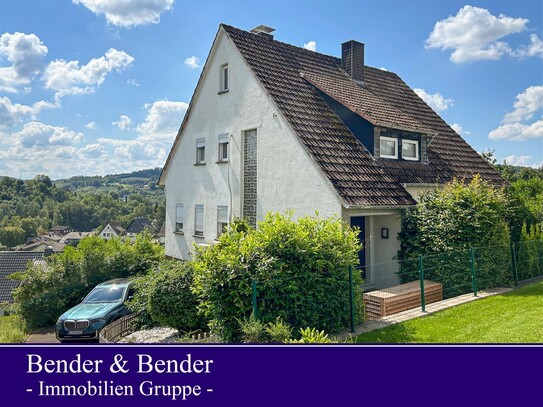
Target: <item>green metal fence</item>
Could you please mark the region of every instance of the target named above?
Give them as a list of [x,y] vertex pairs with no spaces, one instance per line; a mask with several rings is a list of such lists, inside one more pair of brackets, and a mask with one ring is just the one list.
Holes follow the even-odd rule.
[[[336,327],[340,325],[353,331],[356,323],[360,322],[363,314],[363,293],[382,290],[408,283],[420,282],[420,307],[425,312],[426,300],[425,284],[429,282],[441,285],[442,293],[441,300],[471,293],[476,296],[480,290],[516,285],[523,281],[543,276],[543,240],[533,240],[513,243],[509,245],[498,245],[434,254],[404,260],[364,266],[364,268],[349,268],[332,286],[344,293],[349,293],[348,301],[326,302],[324,293],[329,276],[325,273],[315,273],[310,275],[281,277],[262,281],[254,280],[252,284],[252,303],[254,315],[257,319],[268,320],[270,315],[279,316],[292,326],[316,326],[315,319],[311,318],[311,308],[318,304],[321,310],[317,326],[328,331],[326,327]],[[353,284],[353,273],[363,273],[367,279],[361,287]],[[312,292],[306,287],[314,287],[315,279],[321,279],[318,285],[325,288],[319,292]],[[434,294],[431,301],[437,300]]]

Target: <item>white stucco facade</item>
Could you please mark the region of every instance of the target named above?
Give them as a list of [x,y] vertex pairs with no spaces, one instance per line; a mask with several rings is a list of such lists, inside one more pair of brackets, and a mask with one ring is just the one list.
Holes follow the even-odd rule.
[[[165,252],[169,257],[188,259],[195,244],[213,244],[218,234],[218,206],[229,208],[229,219],[242,216],[243,194],[243,142],[245,131],[257,130],[257,219],[262,220],[267,212],[294,210],[294,217],[312,215],[317,211],[323,217],[342,216],[342,204],[331,184],[327,181],[298,140],[289,125],[229,39],[220,30],[209,56],[182,130],[172,152],[162,181],[165,187],[166,197]],[[228,134],[229,146],[228,162],[219,162],[219,140]],[[203,231],[195,231],[196,205],[203,206]],[[221,82],[220,77],[224,64],[228,64],[228,92],[220,92]],[[181,204],[183,209],[183,230],[176,233],[176,212]],[[197,164],[196,148],[205,144],[205,164]]]

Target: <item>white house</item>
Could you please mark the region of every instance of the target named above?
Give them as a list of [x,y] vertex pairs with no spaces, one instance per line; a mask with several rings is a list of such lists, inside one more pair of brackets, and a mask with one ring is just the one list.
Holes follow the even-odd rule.
[[[269,211],[294,210],[294,216],[314,215],[317,210],[322,217],[339,216],[350,224],[361,227],[360,238],[365,244],[359,256],[362,267],[390,261],[398,250],[397,234],[400,230],[402,210],[414,205],[421,191],[457,177],[471,178],[476,174],[494,182],[503,182],[498,174],[394,73],[364,65],[364,44],[351,40],[341,45],[342,57],[337,58],[276,41],[269,27],[260,26],[250,32],[221,24],[212,46],[187,112],[159,180],[166,193],[165,253],[172,258],[189,258],[195,244],[213,244],[225,224],[235,217],[244,217],[254,224]],[[379,287],[379,274],[367,266],[365,277],[368,286]],[[395,270],[390,269],[386,273],[393,276]]]
[[111,221],[99,232],[98,236],[108,240],[114,238],[119,238],[125,235],[126,235],[126,230],[117,222]]

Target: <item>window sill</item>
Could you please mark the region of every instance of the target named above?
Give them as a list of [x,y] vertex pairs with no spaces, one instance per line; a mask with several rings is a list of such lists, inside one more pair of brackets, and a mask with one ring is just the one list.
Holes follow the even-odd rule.
[[193,234],[192,237],[199,238],[203,239],[204,237],[204,235]]
[[207,164],[204,162],[200,163],[195,163],[192,165],[197,166],[204,166]]
[[229,92],[229,89],[224,89],[226,90],[222,90],[217,93],[219,95],[224,94]]
[[214,163],[219,164],[228,164],[229,162],[229,160],[223,160],[221,161],[217,161]]
[[172,233],[179,235],[184,235],[184,232],[182,231],[175,231]]

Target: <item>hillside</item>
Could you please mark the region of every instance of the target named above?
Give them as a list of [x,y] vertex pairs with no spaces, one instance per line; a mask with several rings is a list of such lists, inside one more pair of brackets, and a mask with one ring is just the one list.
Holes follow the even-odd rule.
[[142,195],[154,200],[160,201],[165,200],[163,190],[156,185],[162,169],[158,168],[141,170],[129,173],[115,174],[111,174],[103,176],[76,176],[65,179],[54,180],[53,182],[56,187],[74,192],[91,193],[99,191],[102,192],[117,192],[121,198],[134,194]]

